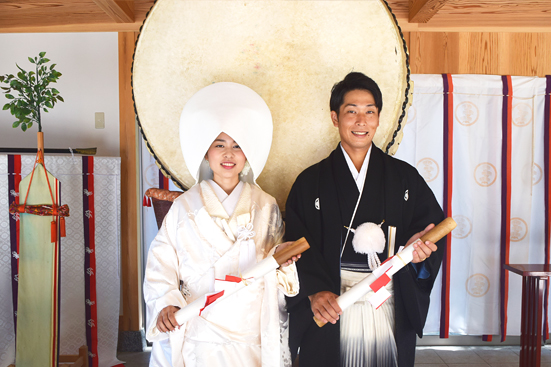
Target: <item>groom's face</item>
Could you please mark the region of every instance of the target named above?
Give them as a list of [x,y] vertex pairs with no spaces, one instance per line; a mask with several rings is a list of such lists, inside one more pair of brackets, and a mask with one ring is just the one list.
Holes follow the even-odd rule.
[[339,113],[332,111],[331,115],[334,126],[338,128],[343,148],[348,151],[349,149],[358,150],[368,150],[371,144],[377,128],[379,125],[379,111],[375,104],[375,100],[371,92],[364,90],[353,90],[346,93],[344,97],[343,102],[339,109]]

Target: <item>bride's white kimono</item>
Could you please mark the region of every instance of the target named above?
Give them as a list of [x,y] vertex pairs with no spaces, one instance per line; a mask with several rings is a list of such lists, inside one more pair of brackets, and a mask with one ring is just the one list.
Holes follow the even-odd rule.
[[149,250],[144,285],[144,292],[147,309],[147,339],[153,343],[150,366],[198,367],[233,366],[245,367],[270,366],[291,366],[291,360],[288,348],[288,323],[284,295],[293,296],[299,292],[298,279],[295,264],[270,273],[218,304],[214,304],[172,333],[160,333],[155,327],[159,312],[168,305],[182,307],[205,294],[213,292],[215,279],[223,279],[227,275],[239,276],[246,267],[272,254],[282,238],[283,226],[279,209],[274,198],[264,192],[257,186],[242,182],[238,186],[223,203],[219,200],[221,189],[212,181],[202,181],[183,194],[174,202]]

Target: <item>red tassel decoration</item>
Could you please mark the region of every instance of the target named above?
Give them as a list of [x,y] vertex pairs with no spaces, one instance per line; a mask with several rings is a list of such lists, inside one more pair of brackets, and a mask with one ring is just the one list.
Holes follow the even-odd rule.
[[51,222],[51,242],[53,243],[57,242],[57,224],[55,220]]
[[148,204],[147,202],[148,206],[147,204],[148,207],[152,207],[152,204],[151,199],[152,198],[148,197]]
[[64,217],[60,217],[60,237],[66,237],[66,232],[65,221]]
[[147,204],[147,196],[144,195],[143,200],[142,206],[145,207],[149,206]]

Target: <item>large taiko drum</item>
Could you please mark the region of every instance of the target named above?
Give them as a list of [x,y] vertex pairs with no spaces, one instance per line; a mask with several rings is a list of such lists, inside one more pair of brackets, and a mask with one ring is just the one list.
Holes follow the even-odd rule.
[[344,1],[235,1],[231,0],[211,1],[158,0],[149,13],[141,30],[135,50],[133,69],[133,94],[139,123],[150,150],[163,170],[179,187],[188,188],[196,182],[187,169],[181,152],[178,128],[183,107],[189,98],[200,89],[212,83],[226,81],[244,84],[260,94],[271,110],[274,124],[273,144],[266,166],[257,182],[266,191],[275,197],[282,209],[292,184],[302,170],[326,157],[339,141],[338,132],[330,120],[329,100],[331,87],[351,71],[360,71],[373,78],[381,88],[384,99],[379,128],[374,138],[375,145],[392,155],[401,139],[401,126],[404,122],[411,90],[406,46],[394,16],[384,0]]

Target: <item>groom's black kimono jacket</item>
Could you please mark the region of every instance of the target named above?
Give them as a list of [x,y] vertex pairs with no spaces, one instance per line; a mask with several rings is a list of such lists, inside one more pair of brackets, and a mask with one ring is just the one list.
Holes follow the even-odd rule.
[[[359,193],[340,146],[327,158],[303,171],[298,177],[291,190],[286,205],[286,237],[288,241],[306,237],[311,247],[297,263],[300,283],[300,293],[296,297],[287,299],[290,317],[290,337],[291,351],[295,355],[300,345],[300,366],[328,366],[335,367],[340,365],[339,323],[318,328],[314,323],[308,296],[321,291],[329,291],[340,295],[340,254],[346,231],[344,227],[349,225]],[[386,236],[389,225],[396,227],[395,252],[415,234],[431,223],[437,224],[444,219],[444,215],[431,190],[415,168],[384,153],[373,145],[362,196],[352,228],[366,222],[380,223],[384,220],[382,228]],[[440,267],[445,245],[445,238],[437,243],[438,249],[423,263],[430,276],[426,279],[417,279],[417,272],[410,263],[393,276],[395,304],[395,336],[398,352],[399,367],[414,366],[416,335],[421,336],[428,312],[430,292]],[[353,233],[349,234],[346,251],[350,252]],[[387,248],[379,257],[382,263],[387,257]]]

